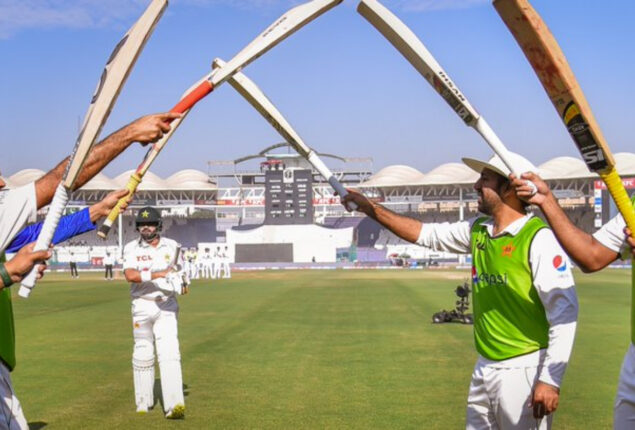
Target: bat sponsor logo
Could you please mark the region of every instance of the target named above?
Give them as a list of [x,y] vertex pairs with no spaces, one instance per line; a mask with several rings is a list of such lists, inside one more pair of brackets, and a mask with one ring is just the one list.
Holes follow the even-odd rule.
[[475,119],[465,107],[464,104],[466,100],[464,96],[460,92],[449,78],[444,72],[440,71],[438,75],[433,77],[432,83],[435,89],[459,116],[463,121],[469,124]]
[[605,159],[603,150],[596,141],[591,131],[587,122],[583,116],[581,111],[575,102],[570,102],[565,108],[563,114],[563,120],[569,132],[580,152],[585,162],[591,171],[595,171],[602,170],[609,167]]
[[289,18],[286,16],[282,16],[278,21],[273,24],[264,32],[263,33],[261,37],[265,38],[274,31]]

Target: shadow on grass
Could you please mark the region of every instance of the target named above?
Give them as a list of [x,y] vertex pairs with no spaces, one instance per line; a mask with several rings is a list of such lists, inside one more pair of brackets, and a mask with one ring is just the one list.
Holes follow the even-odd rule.
[[36,421],[38,422],[29,422],[28,425],[29,429],[32,430],[38,430],[43,428],[47,426],[48,424],[48,423],[40,421]]
[[[161,408],[165,411],[165,408],[163,403],[163,399],[161,385],[161,379],[155,379],[153,393],[154,391],[154,401],[153,405],[160,404]],[[189,396],[189,386],[183,382],[183,392],[185,398]]]

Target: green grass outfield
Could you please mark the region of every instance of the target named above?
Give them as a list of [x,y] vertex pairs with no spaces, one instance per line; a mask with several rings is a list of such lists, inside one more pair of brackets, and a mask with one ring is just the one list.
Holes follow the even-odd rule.
[[[443,270],[339,271],[280,271],[237,273],[233,279],[211,282],[195,281],[190,295],[180,298],[181,310],[179,325],[187,411],[186,421],[174,422],[164,420],[160,405],[143,417],[135,413],[131,366],[132,336],[128,285],[122,281],[104,282],[95,274],[83,274],[78,282],[69,280],[66,274],[49,274],[28,300],[15,300],[19,364],[13,374],[14,385],[30,423],[47,429],[90,428],[118,429],[127,428],[320,428],[414,428],[463,429],[468,385],[475,358],[470,326],[451,324],[435,326],[430,323],[433,312],[454,306],[454,289],[469,273]],[[621,361],[629,343],[630,275],[627,270],[609,270],[593,275],[576,274],[581,309],[576,344],[564,384],[554,429],[609,429]]]

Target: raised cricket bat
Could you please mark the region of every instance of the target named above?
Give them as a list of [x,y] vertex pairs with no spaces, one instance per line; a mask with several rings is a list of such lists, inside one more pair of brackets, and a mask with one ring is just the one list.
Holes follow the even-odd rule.
[[[535,71],[547,94],[565,125],[589,170],[598,173],[606,185],[629,229],[635,236],[635,211],[616,169],[612,153],[593,115],[590,107],[559,45],[540,16],[526,0],[495,0],[493,5],[511,32]],[[631,306],[631,324],[635,326],[635,301]],[[635,298],[635,270],[632,270],[632,297]],[[631,339],[635,344],[635,333],[631,333]]]
[[[341,197],[347,196],[348,192],[319,157],[317,153],[308,146],[304,142],[279,111],[254,82],[242,73],[238,72],[231,77],[229,81],[233,88],[249,102],[297,152],[311,164],[327,181],[339,195]],[[218,58],[212,64],[215,69],[225,67],[225,62]],[[358,207],[351,201],[347,209],[352,211]]]
[[[168,4],[168,0],[153,0],[139,19],[129,30],[115,47],[106,64],[90,104],[63,178],[56,191],[35,246],[34,250],[46,250],[50,245],[61,216],[69,198],[75,182],[91,149],[96,141],[114,105],[119,94],[137,59]],[[35,284],[37,272],[35,268],[23,279],[19,293],[21,297],[27,298]]]
[[476,111],[417,36],[397,17],[390,11],[376,0],[362,0],[358,6],[357,11],[377,29],[411,64],[432,86],[466,124],[475,129],[512,172],[518,176],[522,173],[514,165],[511,154],[483,117]]
[[[313,0],[293,8],[284,14],[228,62],[225,67],[213,71],[201,79],[185,92],[179,103],[172,108],[171,112],[187,114],[194,105],[235,73],[255,60],[292,34],[313,20],[342,2],[342,0]],[[172,130],[150,148],[144,159],[128,182],[127,188],[130,192],[125,198],[121,199],[100,228],[98,234],[102,239],[106,237],[118,215],[122,204],[126,201],[131,199],[137,187],[145,174],[183,119],[183,117],[172,123]]]

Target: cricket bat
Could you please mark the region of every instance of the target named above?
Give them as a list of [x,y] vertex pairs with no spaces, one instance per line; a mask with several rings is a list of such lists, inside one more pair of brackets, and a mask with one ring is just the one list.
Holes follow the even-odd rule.
[[173,122],[171,131],[165,135],[150,148],[144,159],[128,182],[127,188],[130,192],[127,196],[119,201],[98,231],[100,237],[105,239],[120,211],[120,207],[126,200],[130,200],[143,177],[158,155],[191,108],[199,101],[228,79],[235,73],[255,60],[292,34],[310,22],[342,2],[342,0],[313,0],[290,9],[277,20],[228,62],[225,67],[213,71],[201,79],[184,93],[181,100],[172,108],[170,112],[183,113],[184,116]]
[[362,0],[358,6],[357,11],[387,39],[432,86],[435,90],[467,125],[475,129],[485,140],[494,152],[498,155],[509,170],[518,176],[522,173],[516,169],[512,160],[512,155],[486,121],[473,107],[417,36],[397,17],[390,11],[376,0]]
[[[49,247],[76,180],[90,151],[97,139],[136,61],[168,4],[168,0],[153,0],[139,19],[116,45],[105,66],[93,96],[63,178],[57,189],[34,248],[35,251],[45,250]],[[35,267],[23,280],[18,294],[26,299],[35,285],[37,271]]]
[[[229,82],[235,90],[247,100],[300,155],[304,158],[321,174],[338,194],[342,198],[348,194],[347,190],[343,186],[331,171],[324,163],[315,151],[308,146],[304,142],[279,111],[254,82],[242,73],[238,72],[229,79]],[[215,69],[225,67],[225,62],[218,58],[212,63]],[[349,202],[348,210],[352,211],[358,208],[354,202]]]
[[[635,235],[635,210],[615,166],[615,161],[611,151],[593,115],[590,107],[563,52],[544,21],[527,0],[493,0],[494,7],[516,40],[538,77],[542,85],[572,138],[589,170],[597,173],[605,183],[619,210],[631,232]],[[631,306],[631,314],[632,326],[635,326],[635,301]],[[632,297],[635,298],[635,270],[632,270]],[[631,333],[631,339],[635,344],[635,333]]]

